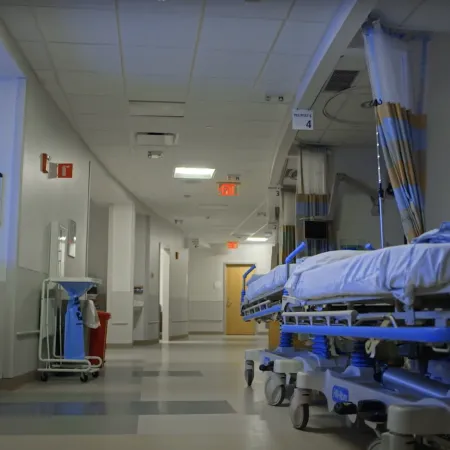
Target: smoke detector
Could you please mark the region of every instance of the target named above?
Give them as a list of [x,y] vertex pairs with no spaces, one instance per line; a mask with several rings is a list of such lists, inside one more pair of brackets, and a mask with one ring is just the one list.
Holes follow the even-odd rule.
[[161,151],[148,151],[148,155],[147,153],[149,159],[159,159],[163,157],[163,152]]

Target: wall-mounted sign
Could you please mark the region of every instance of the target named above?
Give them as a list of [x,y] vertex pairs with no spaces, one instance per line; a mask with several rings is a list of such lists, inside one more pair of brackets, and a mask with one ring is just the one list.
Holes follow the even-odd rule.
[[66,179],[71,178],[73,178],[73,164],[71,163],[59,163],[57,169],[57,177],[60,178]]
[[234,196],[238,196],[238,189],[239,183],[233,182],[224,182],[222,183],[218,183],[218,192],[220,196],[227,196],[225,197]]
[[237,249],[239,246],[239,242],[235,241],[231,241],[227,242],[227,248],[230,249]]
[[314,129],[313,111],[311,110],[297,109],[293,109],[292,114],[292,126],[293,130],[303,130],[310,131]]

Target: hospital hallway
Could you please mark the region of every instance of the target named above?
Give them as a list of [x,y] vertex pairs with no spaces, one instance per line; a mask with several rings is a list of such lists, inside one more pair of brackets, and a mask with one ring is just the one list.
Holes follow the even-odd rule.
[[294,430],[291,425],[286,405],[279,407],[267,406],[264,397],[264,375],[258,372],[252,388],[247,388],[243,376],[243,355],[246,348],[265,347],[267,336],[231,337],[199,335],[166,344],[108,351],[106,368],[99,378],[84,384],[77,378],[50,378],[47,383],[36,381],[14,392],[0,391],[0,449],[5,450],[83,449],[134,450],[154,449],[225,450],[254,450],[329,449],[338,450],[364,449],[373,438],[372,433],[355,432],[346,428],[338,416],[331,415],[323,408],[313,407],[309,430],[305,432]]

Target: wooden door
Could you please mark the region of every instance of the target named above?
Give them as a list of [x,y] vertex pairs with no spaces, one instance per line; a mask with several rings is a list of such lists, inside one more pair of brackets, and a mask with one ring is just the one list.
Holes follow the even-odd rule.
[[226,335],[255,335],[255,322],[245,322],[240,315],[240,305],[242,286],[243,274],[249,269],[250,265],[226,265],[226,293],[225,297],[226,305]]

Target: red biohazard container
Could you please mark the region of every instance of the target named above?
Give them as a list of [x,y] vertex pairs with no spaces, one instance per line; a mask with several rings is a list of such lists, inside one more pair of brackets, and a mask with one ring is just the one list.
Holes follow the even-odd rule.
[[98,311],[98,315],[100,323],[100,326],[96,329],[90,329],[89,352],[89,356],[94,356],[102,358],[104,364],[105,361],[106,345],[108,322],[111,318],[111,314],[103,311]]

